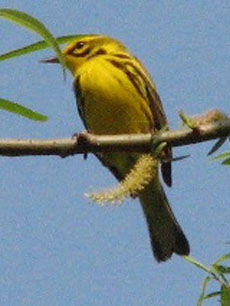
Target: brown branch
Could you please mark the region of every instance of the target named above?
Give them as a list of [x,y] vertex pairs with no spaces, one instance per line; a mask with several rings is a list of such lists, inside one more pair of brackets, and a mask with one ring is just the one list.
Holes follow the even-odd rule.
[[151,150],[152,139],[156,145],[165,142],[173,146],[180,146],[204,142],[222,137],[226,137],[230,136],[230,119],[226,119],[211,123],[202,124],[193,129],[185,128],[162,132],[155,136],[148,134],[116,135],[115,136],[105,135],[101,136],[84,133],[75,138],[40,139],[0,139],[0,155],[5,156],[47,155],[57,155],[63,157],[75,154],[92,152],[119,151],[128,151],[147,152]]

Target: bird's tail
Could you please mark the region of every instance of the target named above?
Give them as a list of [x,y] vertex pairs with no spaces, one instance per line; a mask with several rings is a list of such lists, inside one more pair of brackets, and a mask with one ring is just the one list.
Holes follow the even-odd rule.
[[188,255],[190,250],[188,241],[183,232],[175,217],[169,204],[166,196],[162,186],[158,178],[155,178],[151,183],[146,186],[143,192],[139,196],[140,200],[148,226],[150,237],[152,247],[154,255],[158,262],[165,261],[171,257],[173,253],[180,255]]

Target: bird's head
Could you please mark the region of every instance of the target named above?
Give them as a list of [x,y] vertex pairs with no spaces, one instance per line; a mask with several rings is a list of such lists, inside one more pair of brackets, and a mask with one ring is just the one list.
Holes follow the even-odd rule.
[[[111,54],[116,53],[121,53],[127,51],[126,47],[122,43],[117,40],[105,35],[92,34],[90,35],[82,35],[78,38],[70,43],[62,50],[62,54],[64,55],[65,61],[67,68],[71,71],[73,75],[76,75],[78,70],[81,66],[83,64],[90,59],[94,58],[95,56]],[[53,57],[42,61],[44,63],[59,63],[57,57]]]

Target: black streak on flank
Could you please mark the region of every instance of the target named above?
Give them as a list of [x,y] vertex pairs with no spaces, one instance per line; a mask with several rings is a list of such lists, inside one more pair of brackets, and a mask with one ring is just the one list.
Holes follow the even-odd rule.
[[167,121],[164,113],[162,105],[161,100],[156,90],[149,81],[142,71],[138,69],[139,68],[129,62],[125,64],[133,68],[137,75],[143,80],[143,84],[145,84],[145,88],[146,94],[145,99],[146,97],[148,101],[154,118],[154,123],[155,127],[159,130],[166,125],[167,125]]
[[[128,70],[127,66],[125,64],[118,62],[115,60],[108,60],[110,63],[125,73],[125,74],[136,90],[138,94],[139,94],[142,99],[146,100],[146,97],[142,91],[139,85],[140,82],[138,76],[134,73]],[[142,107],[142,104],[140,104],[140,106],[145,114],[146,114],[146,119],[148,119],[151,127],[152,123],[152,120],[146,111],[145,108]],[[138,75],[140,75],[139,73]]]
[[120,63],[115,60],[108,60],[112,65],[124,72],[137,91],[139,95],[143,98],[145,98],[138,84],[138,81],[134,73],[130,72],[125,66],[124,64]]

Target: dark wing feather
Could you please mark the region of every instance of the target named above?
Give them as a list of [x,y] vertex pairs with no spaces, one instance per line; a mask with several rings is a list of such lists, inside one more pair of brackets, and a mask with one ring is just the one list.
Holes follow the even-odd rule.
[[84,99],[81,90],[80,79],[80,75],[78,75],[74,80],[73,85],[73,89],[75,94],[77,107],[78,108],[78,112],[85,127],[88,131],[88,128],[84,119],[84,113],[83,115],[84,109]]
[[[147,82],[146,85],[146,91],[147,99],[149,103],[151,111],[153,115],[154,121],[154,129],[158,130],[158,131],[162,129],[163,128],[167,128],[168,124],[167,121],[160,98],[156,90],[151,84],[151,83]],[[161,165],[162,176],[164,181],[168,186],[172,186],[172,168],[171,163],[170,161],[166,162],[163,161]],[[172,148],[168,146],[164,149],[163,153],[163,157],[167,160],[171,160],[172,158]]]
[[[124,64],[135,71],[135,75],[140,77],[139,78],[143,80],[138,84],[144,84],[144,86],[138,88],[142,93],[142,95],[148,103],[152,113],[154,122],[153,123],[152,132],[155,133],[163,128],[167,128],[168,125],[165,113],[162,105],[161,100],[157,92],[155,84],[150,75],[142,63],[137,59],[139,58],[134,57],[135,61],[140,65],[135,65],[129,61]],[[161,167],[162,175],[163,179],[168,186],[172,186],[171,164],[170,160],[172,159],[172,148],[168,146],[163,152],[163,158],[170,161],[166,162],[162,162]]]

